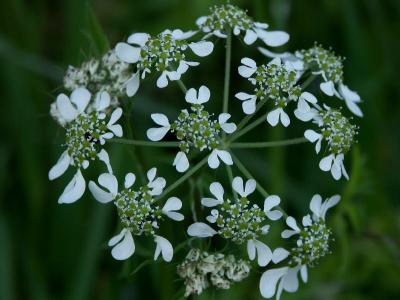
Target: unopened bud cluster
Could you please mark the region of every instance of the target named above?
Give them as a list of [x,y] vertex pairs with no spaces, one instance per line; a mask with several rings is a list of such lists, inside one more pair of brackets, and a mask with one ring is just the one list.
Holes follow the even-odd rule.
[[266,97],[273,100],[276,106],[283,108],[286,106],[289,101],[296,101],[299,97],[301,93],[301,87],[296,84],[296,72],[293,70],[288,70],[285,65],[270,64],[266,65],[262,65],[258,67],[256,72],[252,81],[256,88],[255,92],[258,99],[262,100]]
[[171,132],[174,132],[180,141],[180,147],[181,151],[188,153],[191,147],[195,148],[201,151],[205,149],[210,150],[216,149],[220,143],[219,135],[221,130],[220,124],[215,120],[211,119],[212,115],[205,111],[203,105],[192,105],[190,114],[187,110],[182,110],[178,118],[171,126]]
[[302,56],[303,60],[313,72],[322,72],[325,77],[327,81],[332,81],[335,83],[341,83],[343,80],[343,58],[336,56],[334,52],[331,50],[324,49],[322,46],[316,44],[311,48],[306,50],[302,50],[297,53]]
[[191,249],[185,259],[177,268],[177,272],[180,277],[185,280],[185,284],[186,288],[185,293],[185,297],[192,295],[200,295],[207,287],[212,286],[221,289],[229,289],[234,282],[239,282],[248,276],[250,271],[250,266],[249,262],[241,259],[237,261],[233,255],[214,254],[210,254],[197,249]]
[[213,209],[211,213],[216,216],[216,224],[219,228],[218,233],[225,238],[229,239],[238,244],[244,243],[251,239],[256,239],[263,231],[263,226],[262,224],[266,219],[265,213],[255,204],[250,207],[250,202],[247,198],[243,197],[234,203],[229,200],[225,201],[221,206],[219,210]]
[[81,114],[73,121],[66,125],[66,143],[68,154],[72,159],[73,165],[79,168],[82,167],[86,167],[90,160],[95,160],[99,151],[99,147],[102,142],[102,136],[108,131],[106,122],[105,121],[105,114],[96,112],[93,112],[89,114]]
[[[125,96],[125,83],[131,76],[129,68],[129,64],[123,62],[117,58],[114,50],[110,50],[100,59],[96,59],[94,58],[84,63],[78,68],[71,66],[69,66],[64,78],[64,88],[70,91],[82,86],[86,87],[92,93],[104,92],[105,91],[114,97],[120,97]],[[117,106],[117,99],[114,98],[111,104],[113,106]]]
[[340,111],[335,109],[329,109],[321,112],[321,115],[323,123],[322,134],[324,138],[328,143],[330,152],[336,154],[347,153],[350,149],[355,140],[354,140],[357,133],[357,126],[351,124],[346,117],[344,117]]
[[297,246],[292,249],[290,254],[290,258],[289,265],[293,267],[300,265],[306,265],[312,267],[316,266],[321,258],[331,253],[329,248],[329,244],[332,239],[332,231],[326,225],[324,221],[322,219],[312,222],[310,226],[305,226],[303,230],[300,232],[299,237],[297,241]]
[[153,196],[149,193],[149,189],[147,186],[143,186],[137,191],[135,191],[130,188],[122,190],[116,197],[114,202],[117,208],[123,227],[129,230],[136,235],[146,234],[147,235],[155,235],[155,229],[158,229],[158,222],[161,218],[162,214],[160,207],[154,205],[155,202]]

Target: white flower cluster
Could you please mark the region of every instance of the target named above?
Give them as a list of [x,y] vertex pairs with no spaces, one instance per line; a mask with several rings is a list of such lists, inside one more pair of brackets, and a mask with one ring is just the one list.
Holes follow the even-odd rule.
[[180,277],[184,279],[186,288],[184,296],[187,297],[191,295],[200,295],[204,290],[210,286],[213,286],[220,289],[229,289],[233,283],[242,281],[244,279],[249,275],[251,267],[249,262],[241,259],[237,260],[233,255],[225,255],[220,253],[210,254],[199,249],[194,248],[190,250],[185,259],[177,268],[177,272]]
[[[107,242],[115,260],[126,260],[135,253],[135,237],[144,236],[152,238],[156,244],[154,255],[154,261],[161,255],[164,261],[171,262],[175,253],[171,242],[160,234],[160,227],[166,217],[175,221],[184,221],[183,202],[177,197],[165,197],[208,163],[208,175],[199,181],[209,183],[210,197],[204,196],[203,184],[196,184],[187,200],[191,202],[193,220],[186,230],[189,236],[199,238],[222,238],[232,250],[246,251],[248,259],[256,263],[221,253],[210,254],[201,249],[192,249],[182,263],[178,265],[178,274],[185,282],[186,290],[184,296],[197,295],[210,286],[224,290],[247,277],[251,268],[267,267],[260,280],[260,291],[264,298],[281,297],[282,291],[293,292],[299,288],[299,275],[306,283],[308,267],[314,267],[329,253],[334,234],[325,221],[326,211],[339,202],[340,196],[334,196],[324,201],[318,194],[313,197],[310,204],[312,214],[304,216],[300,225],[280,207],[281,199],[276,195],[270,195],[252,178],[251,173],[234,153],[235,148],[258,147],[295,144],[291,141],[237,143],[237,139],[260,124],[271,127],[294,125],[297,119],[310,125],[299,140],[314,143],[316,152],[325,154],[319,163],[320,170],[332,173],[333,179],[350,178],[344,166],[344,156],[355,142],[358,128],[340,107],[330,97],[334,96],[344,101],[350,112],[361,118],[361,98],[343,83],[344,74],[343,59],[317,44],[307,50],[278,53],[259,47],[260,52],[271,59],[259,63],[254,59],[244,56],[237,65],[237,72],[251,88],[248,92],[236,91],[235,97],[241,101],[234,101],[229,97],[230,91],[232,37],[242,38],[248,46],[259,41],[270,47],[281,46],[289,40],[289,35],[281,31],[269,31],[267,24],[254,21],[245,11],[231,4],[212,7],[209,15],[201,17],[196,21],[197,30],[165,30],[158,34],[134,33],[124,42],[120,42],[100,59],[92,59],[82,64],[79,68],[69,67],[64,78],[64,87],[70,96],[61,93],[51,105],[50,113],[65,131],[65,140],[62,144],[63,153],[48,175],[51,181],[64,174],[70,166],[76,171],[59,198],[59,203],[72,203],[81,198],[87,188],[83,173],[93,161],[102,161],[107,171],[98,176],[96,181],[90,180],[88,186],[93,197],[102,204],[112,203],[119,217],[119,233]],[[155,112],[150,115],[157,127],[147,129],[146,135],[149,141],[123,140],[122,126],[118,124],[123,112],[120,106],[124,97],[133,97],[138,93],[141,82],[155,73],[157,77],[157,87],[164,88],[175,80],[184,92],[186,107],[181,108],[172,120],[163,113]],[[157,176],[157,167],[151,168],[143,179],[148,183],[135,187],[136,175],[128,172],[121,187],[114,173],[106,147],[106,142],[115,137],[114,142],[150,147],[176,147],[177,152],[171,164],[179,174],[179,178],[166,188],[166,179]],[[220,38],[226,42],[225,77],[221,111],[210,111],[219,97],[211,96],[211,91],[206,85],[187,89],[181,78],[190,68],[200,65],[196,58],[209,56],[214,50],[213,40]],[[283,239],[297,237],[293,244],[284,241],[285,248],[281,247],[271,250],[269,237],[270,226],[284,218],[289,228],[280,234]],[[244,111],[238,123],[231,122],[230,107],[239,103]],[[226,191],[220,182],[226,182],[228,177],[233,192]],[[253,194],[256,191],[262,195],[263,207]],[[201,219],[202,210],[209,210],[203,223]],[[247,180],[233,174],[238,170]],[[260,118],[248,124],[259,113]],[[139,96],[128,101],[140,101]],[[178,239],[179,229],[174,238]]]

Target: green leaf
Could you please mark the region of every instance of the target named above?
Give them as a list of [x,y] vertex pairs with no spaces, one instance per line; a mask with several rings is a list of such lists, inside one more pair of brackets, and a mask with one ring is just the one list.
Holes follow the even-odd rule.
[[89,4],[87,6],[87,29],[86,33],[92,48],[93,52],[95,56],[100,57],[110,49],[109,41],[105,33],[102,28],[100,23],[95,13]]

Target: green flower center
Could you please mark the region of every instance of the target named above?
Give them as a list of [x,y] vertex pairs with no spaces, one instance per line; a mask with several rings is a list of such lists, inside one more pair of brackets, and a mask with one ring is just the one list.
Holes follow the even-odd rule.
[[304,58],[304,62],[310,67],[313,72],[317,72],[322,71],[328,81],[332,81],[335,83],[339,83],[343,81],[343,58],[336,56],[332,50],[327,50],[323,48],[319,45],[315,45],[315,46],[307,50],[300,51]]
[[296,101],[299,97],[301,93],[301,87],[296,84],[296,72],[288,70],[284,65],[279,65],[272,64],[268,65],[261,65],[257,70],[254,76],[254,83],[256,87],[256,94],[258,99],[262,100],[266,98],[270,98],[274,101],[276,106],[285,107],[289,101]]
[[300,232],[299,237],[297,241],[297,246],[292,249],[290,254],[290,258],[289,265],[293,267],[300,265],[306,265],[312,267],[316,266],[321,258],[332,252],[329,249],[329,244],[332,239],[331,237],[332,233],[331,229],[327,228],[325,223],[321,218],[319,221],[313,222],[311,226],[307,226]]
[[88,161],[95,160],[100,150],[100,137],[108,131],[106,123],[104,120],[100,120],[98,112],[93,112],[89,114],[81,114],[73,121],[66,126],[66,143],[68,154],[73,159],[73,165],[81,168],[84,161]]
[[350,124],[347,118],[344,117],[339,110],[331,109],[321,113],[323,124],[322,134],[324,138],[328,143],[330,152],[334,154],[347,153],[350,149],[354,141],[355,137],[357,133],[357,126]]
[[187,110],[182,110],[178,118],[171,126],[171,131],[175,133],[179,141],[180,139],[180,147],[181,151],[188,153],[191,147],[202,151],[206,149],[211,150],[218,148],[220,144],[219,136],[221,129],[220,124],[215,120],[211,119],[212,115],[205,111],[203,105],[192,105],[190,114]]
[[242,198],[233,203],[229,200],[225,201],[218,211],[219,213],[215,224],[219,227],[218,232],[223,238],[229,239],[238,244],[246,242],[250,239],[256,239],[262,232],[262,224],[266,219],[264,212],[255,204],[250,207],[250,201],[246,198]]
[[200,27],[201,29],[206,28],[210,29],[212,31],[218,30],[223,31],[228,27],[232,29],[236,27],[240,28],[242,30],[247,30],[253,27],[254,21],[247,15],[246,11],[245,11],[235,6],[230,4],[224,5],[211,7],[211,14],[207,18],[207,19]]
[[162,215],[158,206],[154,206],[155,201],[149,193],[148,187],[144,186],[139,189],[139,191],[134,191],[130,189],[125,189],[118,193],[114,201],[115,205],[116,205],[121,222],[124,228],[129,229],[133,234],[138,235],[144,234],[149,235],[154,235],[155,231],[158,227],[158,220],[160,220]]

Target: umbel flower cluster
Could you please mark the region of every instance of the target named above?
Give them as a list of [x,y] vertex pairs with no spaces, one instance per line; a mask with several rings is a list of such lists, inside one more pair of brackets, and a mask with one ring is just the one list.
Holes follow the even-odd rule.
[[[78,201],[88,189],[94,199],[115,209],[118,222],[115,236],[108,241],[112,257],[119,261],[129,259],[135,252],[136,244],[147,238],[154,241],[154,261],[161,257],[166,263],[174,260],[174,242],[181,242],[177,249],[186,249],[186,254],[176,258],[177,273],[186,289],[183,296],[198,295],[211,288],[227,289],[243,280],[254,270],[256,274],[262,273],[259,283],[260,292],[263,297],[280,299],[283,291],[291,293],[298,290],[300,281],[308,282],[308,268],[314,268],[330,253],[335,234],[326,221],[327,210],[339,204],[340,196],[336,195],[324,199],[318,194],[313,195],[309,205],[311,212],[298,221],[284,211],[280,205],[285,202],[277,195],[270,195],[236,154],[236,149],[245,148],[252,152],[262,148],[311,142],[317,154],[322,153],[319,163],[309,166],[328,173],[327,180],[349,179],[349,173],[345,167],[345,157],[356,141],[359,127],[353,124],[363,115],[360,108],[361,98],[344,83],[344,59],[318,44],[306,49],[289,52],[278,52],[271,49],[286,44],[290,37],[286,32],[270,29],[268,24],[254,21],[243,9],[230,4],[211,7],[209,14],[197,19],[192,30],[168,29],[156,34],[134,33],[99,58],[93,58],[76,67],[69,66],[64,77],[64,92],[56,96],[49,113],[62,128],[65,134],[60,150],[61,156],[48,173],[49,180],[55,180],[72,168],[74,174],[58,199],[58,203],[72,203]],[[124,128],[135,127],[135,120],[130,117],[132,103],[140,101],[140,85],[146,79],[159,90],[168,87],[182,90],[182,106],[175,110],[163,111],[166,106],[157,106],[157,110],[142,116],[140,122],[155,122],[142,135],[142,140],[124,139]],[[134,156],[137,147],[174,148],[176,153],[170,160],[170,167],[176,175],[175,181],[158,175],[171,173],[157,165],[159,160],[154,157],[153,167],[144,174],[140,159],[130,164],[130,157],[121,158],[136,174],[129,172],[120,182],[122,174],[115,174],[112,166],[115,158],[108,155],[110,140],[116,148],[119,143],[128,144]],[[222,98],[211,82],[198,81],[195,86],[187,88],[184,82],[190,67],[194,69],[213,53],[219,38],[225,46],[225,74]],[[259,125],[271,130],[278,126],[289,127],[305,125],[304,137],[280,141],[236,142]],[[252,58],[244,54],[239,61],[232,61],[235,37],[249,46],[256,45],[261,55]],[[281,246],[271,247],[277,243],[269,233],[272,227],[282,228],[276,222],[285,224],[289,227],[281,232]],[[230,82],[231,74],[237,72],[242,83],[231,88]],[[202,169],[205,178],[195,178],[203,184],[194,185],[192,177]],[[230,107],[239,107],[240,114],[230,114]],[[178,224],[164,227],[164,223],[173,220]],[[103,170],[94,178],[89,175],[99,169]],[[172,235],[171,226],[179,227]],[[184,192],[178,195],[178,186]],[[166,158],[172,152],[166,150]],[[127,118],[122,122],[123,112]]]

